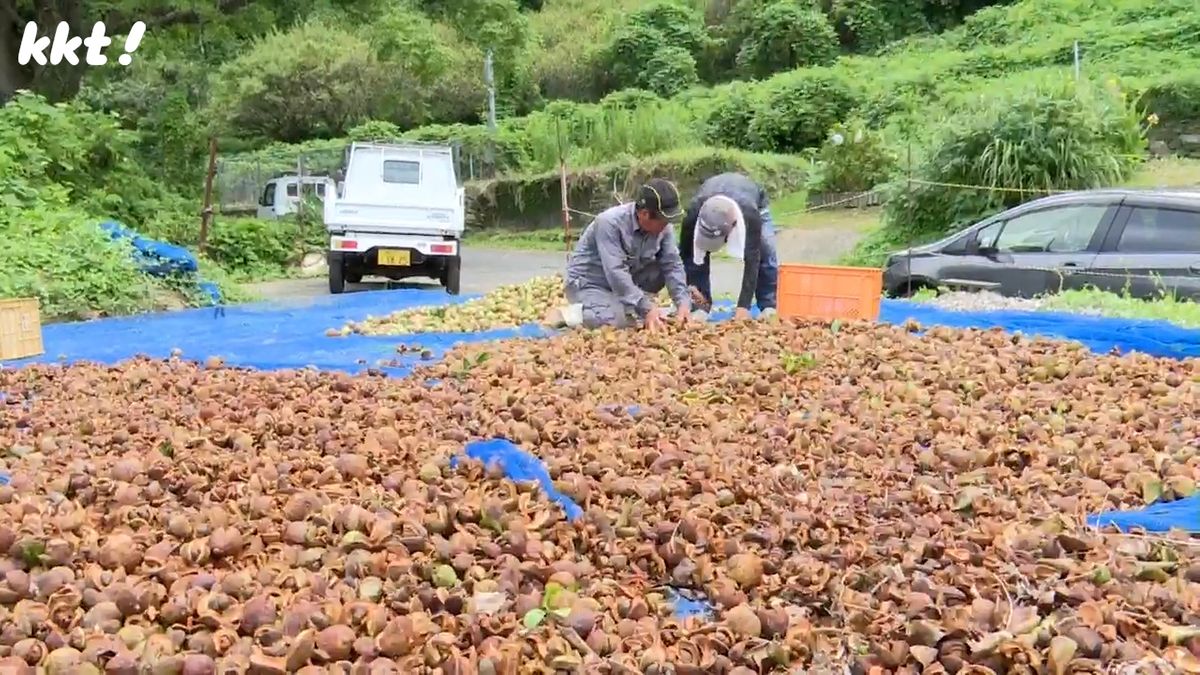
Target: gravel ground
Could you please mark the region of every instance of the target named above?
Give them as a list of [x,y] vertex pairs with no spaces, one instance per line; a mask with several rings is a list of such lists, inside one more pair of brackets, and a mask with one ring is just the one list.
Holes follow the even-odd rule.
[[[993,292],[959,292],[943,293],[925,302],[939,308],[954,311],[979,311],[1002,310],[1036,311],[1053,309],[1046,306],[1045,301],[1040,299],[1026,299],[1005,297]],[[1083,314],[1100,314],[1095,310],[1072,310],[1072,313]]]

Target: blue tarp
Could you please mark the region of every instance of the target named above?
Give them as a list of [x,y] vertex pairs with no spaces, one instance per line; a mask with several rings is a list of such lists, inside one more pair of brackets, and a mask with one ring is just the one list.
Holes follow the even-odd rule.
[[254,304],[228,307],[221,315],[210,308],[46,326],[42,329],[46,354],[34,359],[3,364],[8,368],[25,363],[86,360],[114,364],[139,354],[164,359],[177,347],[186,358],[202,361],[210,356],[220,356],[228,365],[273,370],[315,366],[321,369],[357,373],[373,367],[395,377],[406,373],[421,360],[419,352],[399,354],[397,345],[421,346],[437,358],[456,343],[513,337],[542,335],[546,331],[535,326],[478,333],[449,333],[376,337],[356,335],[329,338],[325,331],[342,328],[346,323],[421,305],[442,305],[468,300],[471,296],[449,296],[438,290],[394,290],[343,294],[285,303]]
[[1148,532],[1162,533],[1174,529],[1195,533],[1200,531],[1200,494],[1170,502],[1157,502],[1142,509],[1126,511],[1114,511],[1088,516],[1086,520],[1088,526],[1100,528],[1114,527],[1123,532],[1127,532],[1133,529],[1142,529]]
[[1136,320],[1055,312],[1024,311],[956,312],[914,302],[897,300],[883,300],[880,321],[899,324],[911,317],[924,326],[939,325],[961,328],[1001,328],[1012,332],[1078,341],[1094,352],[1103,354],[1115,349],[1121,352],[1137,351],[1154,356],[1175,358],[1200,357],[1200,330],[1183,328],[1165,321]]
[[[187,358],[202,360],[209,356],[221,356],[231,365],[269,369],[296,368],[311,365],[324,369],[357,372],[400,357],[394,349],[398,344],[419,345],[438,355],[454,343],[548,334],[537,326],[469,333],[369,337],[365,336],[326,337],[326,331],[355,321],[421,305],[445,305],[464,301],[476,296],[449,296],[439,290],[403,290],[344,293],[283,303],[266,303],[229,307],[223,317],[205,309],[44,326],[45,354],[39,361],[86,360],[115,363],[139,354],[163,358],[179,347]],[[899,324],[911,317],[926,326],[938,324],[957,327],[1002,328],[1011,331],[1079,341],[1097,353],[1137,350],[1153,355],[1178,358],[1200,356],[1200,330],[1181,328],[1162,321],[1142,321],[1052,313],[1007,311],[993,312],[953,312],[907,301],[884,300],[880,320]],[[731,313],[726,309],[713,312],[713,320],[725,320]],[[407,366],[387,368],[389,375],[407,372]],[[410,362],[417,357],[407,353],[403,358]]]
[[[145,238],[119,222],[113,221],[106,221],[98,225],[115,240],[124,239],[130,242],[134,251],[134,261],[140,270],[152,276],[163,277],[182,275],[195,275],[198,271],[198,260],[188,249],[168,243]],[[216,284],[199,280],[196,286],[216,303],[221,301],[220,291]]]
[[[521,482],[532,481],[537,482],[543,493],[552,501],[562,507],[569,520],[575,521],[583,515],[583,509],[568,496],[563,494],[556,489],[544,463],[537,457],[504,438],[475,441],[466,444],[464,451],[468,458],[480,461],[486,466],[498,466],[508,479]],[[451,458],[451,468],[457,467],[460,458],[456,456]]]

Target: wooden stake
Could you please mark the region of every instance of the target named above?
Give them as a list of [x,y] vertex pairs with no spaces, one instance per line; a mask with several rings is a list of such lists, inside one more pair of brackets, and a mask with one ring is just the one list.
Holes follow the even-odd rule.
[[563,154],[560,120],[556,118],[556,133],[558,145],[561,203],[564,233],[565,251],[569,257],[572,247],[570,225],[570,214],[564,152]]
[[204,196],[198,245],[198,253],[203,254],[205,250],[213,211],[212,200],[213,186],[216,172],[217,140],[214,136],[210,137],[208,170],[206,175]]

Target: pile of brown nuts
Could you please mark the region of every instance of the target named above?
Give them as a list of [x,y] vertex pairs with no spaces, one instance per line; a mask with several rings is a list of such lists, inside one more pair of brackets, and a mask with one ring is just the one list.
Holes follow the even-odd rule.
[[[178,360],[0,370],[0,451],[11,481],[0,489],[0,671],[60,673],[392,672],[462,674],[555,672],[652,673],[1004,673],[1200,672],[1200,556],[1184,535],[1123,535],[1084,528],[1085,515],[1194,493],[1200,373],[1195,361],[1093,355],[1075,344],[1021,339],[1000,331],[784,322],[695,326],[662,334],[603,331],[467,346],[404,380],[302,371],[262,373]],[[471,460],[449,465],[468,440],[504,436],[544,461],[553,480],[585,513],[573,523],[540,489]],[[678,619],[672,611],[673,589],[709,599],[713,617]]]

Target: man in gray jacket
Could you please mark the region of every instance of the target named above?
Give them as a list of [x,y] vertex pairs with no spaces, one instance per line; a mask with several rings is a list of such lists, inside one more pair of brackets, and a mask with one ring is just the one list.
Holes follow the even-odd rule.
[[582,234],[567,264],[565,293],[570,306],[549,312],[546,323],[584,326],[590,328],[603,326],[626,327],[639,323],[649,330],[661,329],[666,316],[654,297],[666,286],[674,304],[678,322],[690,319],[690,297],[683,263],[669,222],[681,215],[679,194],[672,182],[657,178],[643,185],[635,202],[612,207],[598,215]]

